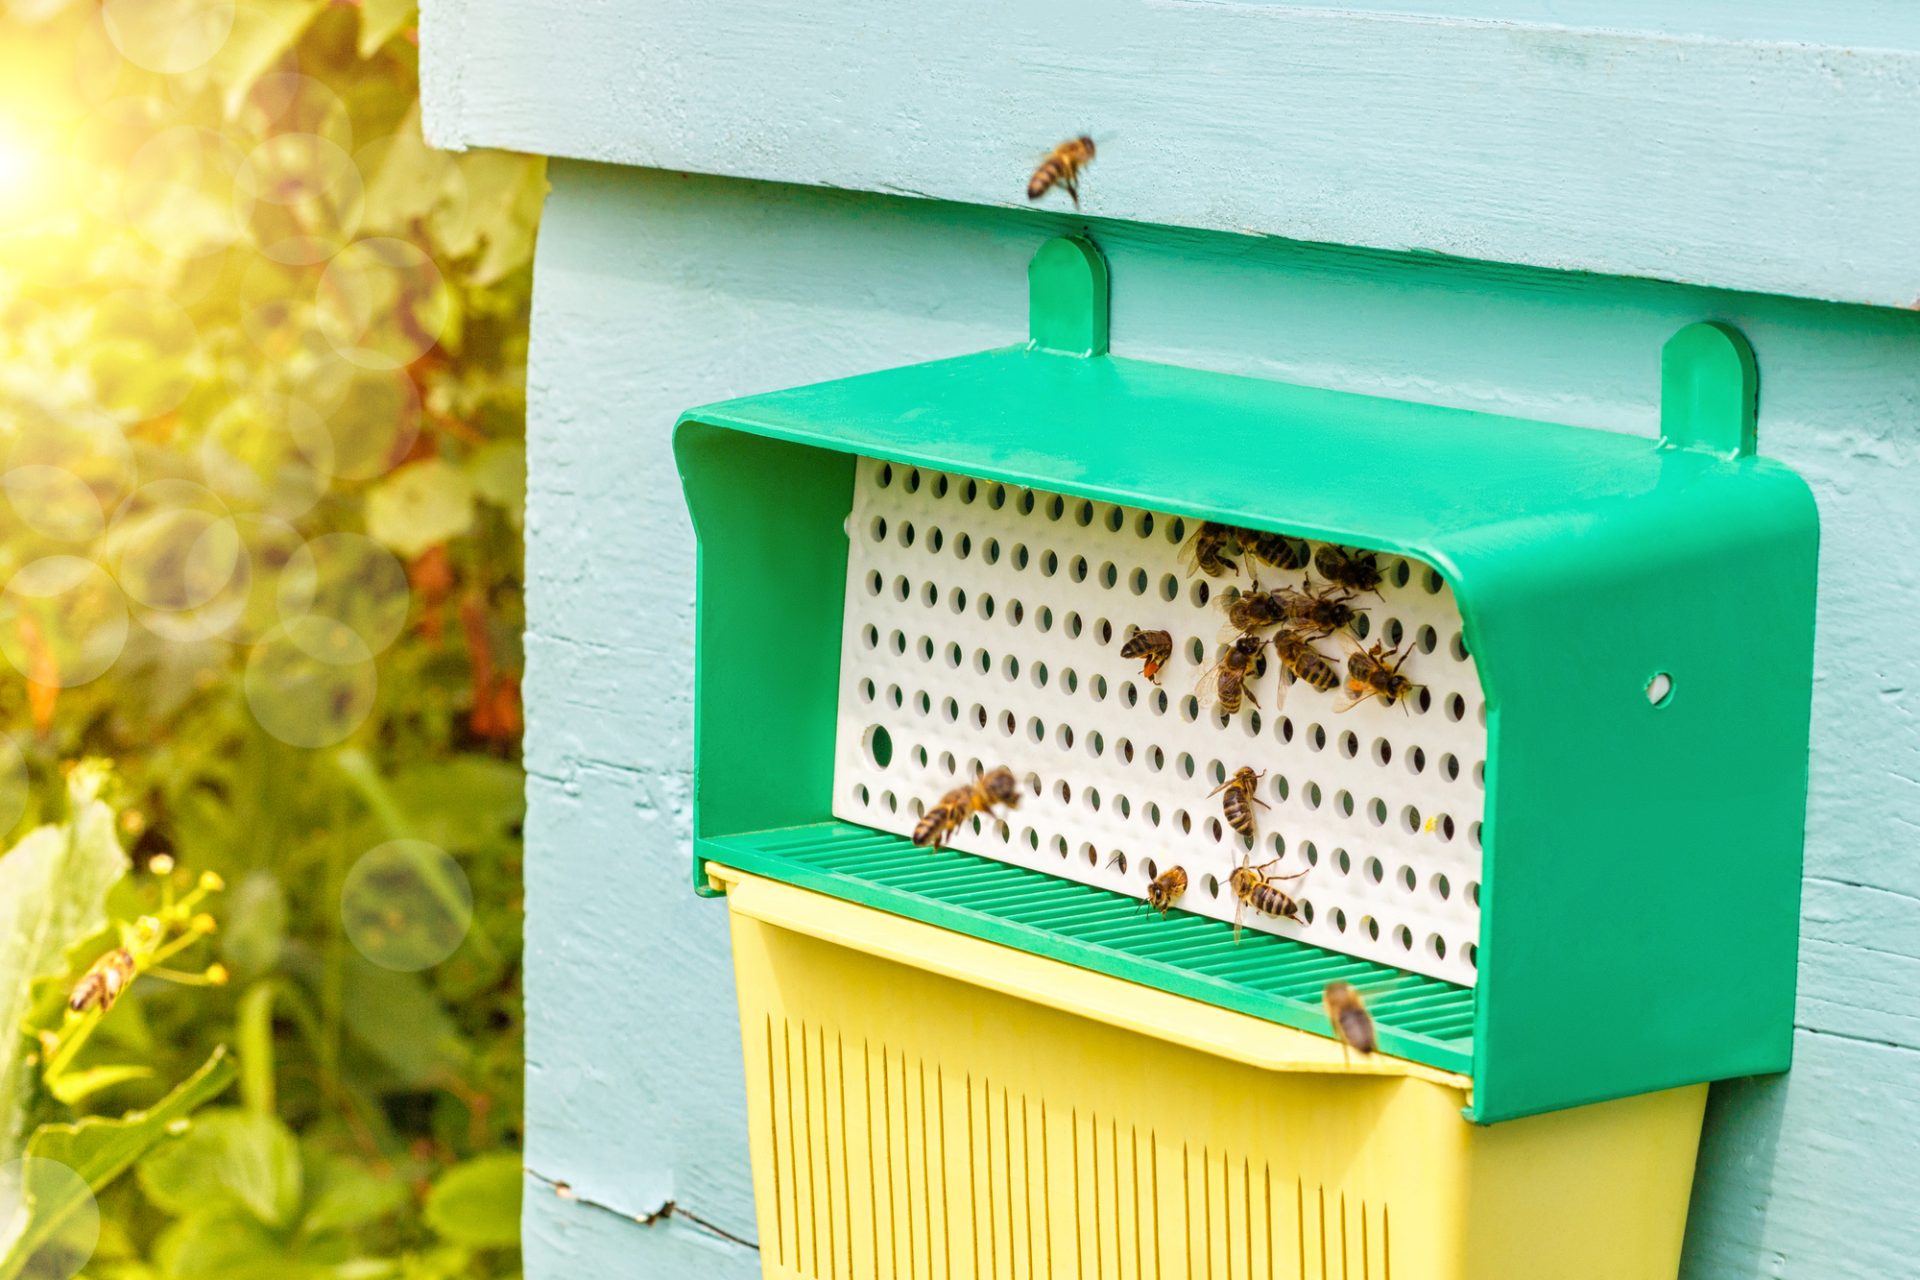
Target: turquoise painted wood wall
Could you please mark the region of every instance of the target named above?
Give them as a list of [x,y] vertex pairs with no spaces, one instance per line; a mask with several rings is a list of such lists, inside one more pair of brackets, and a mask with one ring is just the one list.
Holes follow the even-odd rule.
[[1116,353],[1648,435],[1655,434],[1659,346],[1684,321],[1728,319],[1752,338],[1761,366],[1761,448],[1803,472],[1822,507],[1823,549],[1796,1064],[1789,1076],[1715,1086],[1687,1241],[1686,1280],[1821,1279],[1914,1275],[1920,1236],[1920,788],[1920,342],[1920,315],[1906,311],[1162,227],[579,163],[557,164],[537,264],[530,418],[528,708],[529,1277],[757,1277],[724,905],[688,891],[692,544],[667,443],[676,413],[693,403],[1005,344],[1024,336],[1025,262],[1044,238],[1087,224],[1111,259]]

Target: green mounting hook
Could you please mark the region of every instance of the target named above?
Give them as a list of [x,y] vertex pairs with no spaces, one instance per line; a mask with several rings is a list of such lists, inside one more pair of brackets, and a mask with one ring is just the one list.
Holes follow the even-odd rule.
[[1662,348],[1660,437],[1663,446],[1704,450],[1729,458],[1754,455],[1756,448],[1757,365],[1752,348],[1737,328],[1718,322],[1697,322],[1680,329]]
[[1105,355],[1109,349],[1109,274],[1101,252],[1090,240],[1080,237],[1059,237],[1044,244],[1033,257],[1028,270],[1030,294],[1030,344],[1033,348],[1083,356]]

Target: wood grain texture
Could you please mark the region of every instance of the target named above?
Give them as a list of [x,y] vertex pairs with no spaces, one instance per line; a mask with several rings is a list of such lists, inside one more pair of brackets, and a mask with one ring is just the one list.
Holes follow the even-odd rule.
[[[423,70],[429,136],[445,147],[483,145],[619,163],[1004,206],[1024,204],[1024,182],[1042,152],[1063,136],[1089,130],[1103,145],[1083,191],[1086,210],[1101,217],[1897,306],[1920,303],[1920,238],[1910,233],[1920,187],[1920,23],[1889,20],[1872,43],[1873,25],[1764,5],[1773,22],[1736,21],[1725,5],[1706,26],[1743,35],[1676,33],[1200,0],[980,0],[958,5],[877,6],[872,0],[732,0],[580,5],[569,0],[425,0]],[[1508,0],[1489,16],[1554,7]]]
[[[1025,262],[1044,239],[1081,224],[1063,216],[562,163],[540,243],[530,397],[528,959],[530,1165],[631,1216],[672,1198],[738,1235],[754,1234],[724,908],[688,890],[692,546],[667,445],[674,416],[690,404],[1017,341],[1025,330]],[[1682,323],[1706,317],[1734,322],[1753,340],[1761,367],[1760,446],[1806,475],[1823,510],[1823,555],[1796,1066],[1788,1077],[1716,1086],[1690,1223],[1686,1280],[1907,1275],[1920,1244],[1909,1192],[1920,1176],[1920,682],[1920,566],[1903,549],[1920,544],[1920,314],[1102,221],[1089,223],[1113,268],[1113,350],[1128,355],[1653,436],[1660,346]],[[569,1274],[540,1258],[546,1236],[532,1232],[533,1275]],[[570,1274],[693,1274],[608,1269]]]

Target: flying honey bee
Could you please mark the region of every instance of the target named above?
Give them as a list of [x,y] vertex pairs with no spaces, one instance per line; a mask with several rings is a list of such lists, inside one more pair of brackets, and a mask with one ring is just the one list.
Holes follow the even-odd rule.
[[914,828],[911,838],[914,845],[937,850],[954,834],[972,813],[974,790],[972,786],[963,786],[949,791],[935,804],[927,808]]
[[1234,922],[1234,937],[1237,942],[1241,931],[1244,909],[1250,906],[1259,913],[1298,922],[1302,919],[1298,902],[1277,886],[1281,881],[1297,879],[1307,874],[1306,870],[1289,876],[1270,877],[1265,872],[1278,858],[1256,867],[1243,855],[1241,862],[1231,873],[1229,885],[1237,901]]
[[1149,884],[1146,893],[1146,903],[1164,916],[1183,894],[1188,886],[1188,876],[1183,867],[1174,866],[1156,876]]
[[1371,698],[1378,697],[1384,705],[1391,706],[1412,696],[1421,686],[1399,672],[1412,651],[1411,641],[1399,651],[1389,650],[1378,640],[1370,648],[1363,650],[1354,644],[1348,658],[1346,686],[1348,700],[1336,709],[1346,711]]
[[968,820],[978,814],[991,814],[995,807],[1017,808],[1020,800],[1019,784],[1011,770],[1003,765],[977,778],[971,785],[952,789],[926,810],[910,836],[915,845],[937,850]]
[[1377,593],[1383,577],[1375,554],[1333,544],[1324,544],[1314,555],[1314,567],[1330,582],[1354,594]]
[[70,1011],[81,1013],[96,1008],[104,1012],[110,1009],[135,977],[135,958],[126,948],[115,948],[96,961],[73,989],[68,1004]]
[[1143,660],[1143,677],[1158,685],[1160,672],[1171,656],[1173,645],[1171,634],[1165,630],[1136,630],[1121,647],[1120,654],[1123,658]]
[[1067,191],[1075,208],[1079,208],[1078,185],[1080,171],[1095,158],[1095,143],[1091,137],[1083,134],[1060,143],[1043,159],[1030,178],[1027,188],[1029,201],[1038,201],[1057,184]]
[[1237,714],[1244,700],[1258,706],[1258,701],[1249,687],[1249,682],[1258,675],[1257,663],[1267,643],[1267,639],[1251,634],[1243,634],[1229,645],[1220,659],[1202,675],[1196,693],[1203,706],[1216,706],[1227,715]]
[[974,811],[981,813],[990,812],[996,805],[1011,809],[1018,808],[1020,800],[1019,784],[1012,771],[1007,766],[999,766],[980,777],[974,785]]
[[1332,689],[1341,681],[1336,665],[1320,653],[1312,644],[1310,638],[1291,629],[1282,629],[1271,639],[1274,654],[1281,667],[1296,679],[1323,693]]
[[1272,532],[1240,530],[1239,541],[1242,549],[1255,560],[1283,571],[1291,571],[1303,568],[1309,563],[1309,548],[1303,540]]
[[1208,795],[1222,795],[1222,810],[1228,826],[1250,841],[1256,836],[1255,806],[1269,807],[1257,794],[1258,783],[1266,776],[1264,771],[1257,773],[1249,766],[1242,766]]
[[1238,574],[1238,563],[1226,554],[1238,548],[1233,527],[1211,521],[1199,523],[1190,536],[1183,550],[1183,558],[1187,563],[1189,577],[1196,570],[1214,578]]
[[1377,1051],[1377,1037],[1373,1020],[1357,990],[1344,981],[1333,981],[1323,989],[1323,1002],[1334,1034],[1345,1045],[1364,1056]]

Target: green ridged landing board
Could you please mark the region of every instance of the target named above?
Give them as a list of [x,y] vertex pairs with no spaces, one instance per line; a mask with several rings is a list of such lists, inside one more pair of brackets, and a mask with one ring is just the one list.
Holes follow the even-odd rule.
[[702,840],[699,856],[746,871],[1291,1027],[1326,1035],[1321,989],[1338,978],[1363,992],[1377,1024],[1383,1052],[1463,1075],[1471,1071],[1474,995],[1470,989],[1268,934],[1245,930],[1236,944],[1230,925],[1174,909],[1163,919],[1130,897],[957,851],[928,853],[900,837],[837,821]]

